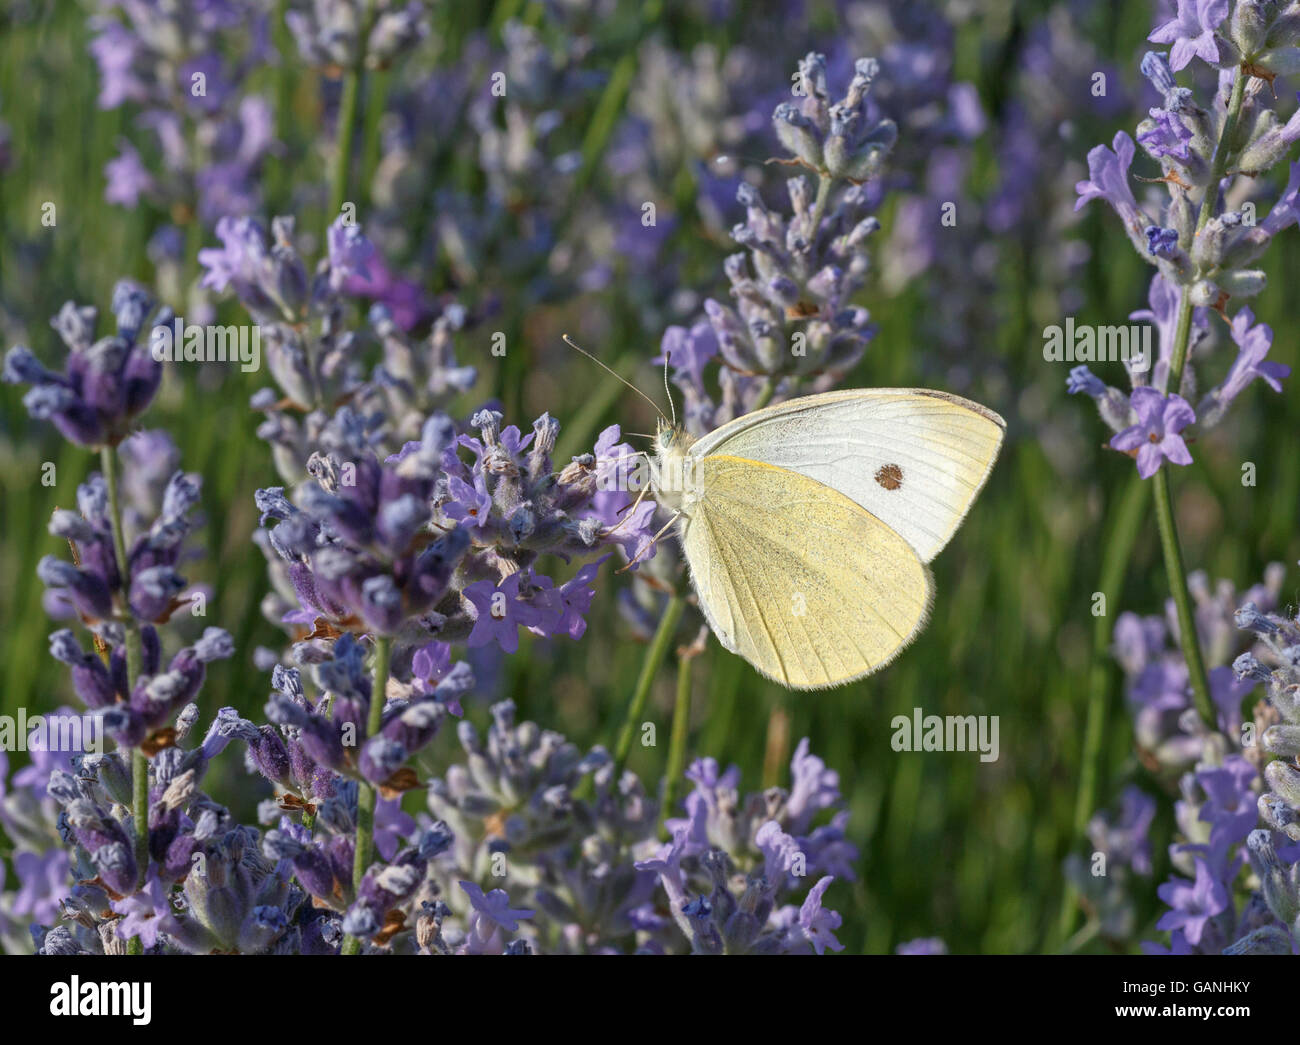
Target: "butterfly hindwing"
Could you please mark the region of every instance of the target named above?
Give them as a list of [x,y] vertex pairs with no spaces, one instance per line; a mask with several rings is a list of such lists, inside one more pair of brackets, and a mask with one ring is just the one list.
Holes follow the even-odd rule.
[[684,526],[683,544],[704,614],[723,645],[747,659],[761,673],[793,689],[818,688],[845,683],[884,667],[921,630],[928,615],[933,590],[929,572],[904,538],[844,495],[799,473],[729,455],[712,454],[696,463],[699,496]]

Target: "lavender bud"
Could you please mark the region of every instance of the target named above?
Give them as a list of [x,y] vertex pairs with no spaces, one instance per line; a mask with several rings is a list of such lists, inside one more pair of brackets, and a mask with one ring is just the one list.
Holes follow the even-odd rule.
[[1234,614],[1234,622],[1239,629],[1249,630],[1261,635],[1269,635],[1277,633],[1279,629],[1278,625],[1257,610],[1255,603],[1247,601]]
[[1282,863],[1273,845],[1271,833],[1266,830],[1258,829],[1250,832],[1247,838],[1247,847],[1251,863],[1259,878],[1265,899],[1270,910],[1284,925],[1292,926],[1300,912],[1300,899],[1295,878]]
[[119,842],[115,842],[102,845],[90,853],[91,859],[101,879],[108,888],[123,895],[128,895],[134,891],[136,881],[137,865],[129,846]]
[[201,638],[193,646],[194,655],[201,663],[207,663],[221,659],[227,659],[233,656],[235,651],[233,640],[229,633],[223,629],[214,627],[208,627]]
[[1265,767],[1264,774],[1268,787],[1293,807],[1300,807],[1300,769],[1284,761],[1276,760],[1271,762]]
[[1252,653],[1247,652],[1238,656],[1232,663],[1232,668],[1234,675],[1240,682],[1248,678],[1268,683],[1272,675]]
[[822,148],[815,124],[792,104],[787,102],[779,105],[773,113],[773,122],[777,136],[784,148],[795,155],[816,170],[824,169]]
[[381,925],[378,915],[372,910],[368,904],[359,903],[353,905],[344,916],[342,926],[345,933],[359,939],[370,938],[379,932]]
[[121,758],[116,753],[87,756],[83,763],[83,769],[94,775],[99,784],[113,801],[128,808],[133,802],[131,776]]
[[186,581],[169,566],[153,566],[140,571],[132,578],[130,593],[130,606],[135,616],[143,620],[156,621],[169,612],[173,599],[186,587]]
[[4,359],[3,370],[0,378],[4,383],[40,385],[60,382],[59,378],[46,369],[26,346],[16,345],[7,352]]
[[87,953],[77,942],[70,929],[66,926],[57,926],[46,932],[40,937],[36,937],[35,932],[40,927],[32,926],[37,953],[43,955],[66,956],[77,956]]
[[1261,0],[1238,0],[1234,7],[1231,20],[1230,37],[1243,55],[1243,61],[1247,60],[1263,47],[1273,15],[1272,4],[1267,4]]
[[93,338],[98,315],[96,307],[90,306],[78,307],[73,301],[67,301],[61,308],[57,315],[49,322],[70,350],[79,351],[89,346]]
[[455,840],[454,835],[449,827],[444,821],[438,820],[424,832],[419,841],[419,855],[422,860],[431,860],[450,849]]
[[88,617],[100,619],[110,617],[112,609],[111,597],[107,587],[101,578],[85,570],[81,570],[48,554],[39,561],[36,574],[47,586],[66,590],[79,612]]
[[1257,928],[1225,948],[1222,953],[1226,955],[1288,955],[1292,953],[1291,937],[1283,928],[1273,925]]
[[1297,822],[1300,815],[1281,798],[1275,794],[1265,792],[1258,797],[1257,808],[1261,819],[1272,828],[1294,837],[1300,830],[1300,823]]
[[119,280],[113,290],[111,308],[115,316],[120,337],[128,341],[134,341],[155,303],[151,295],[142,287],[128,280]]
[[1266,274],[1260,270],[1235,270],[1219,273],[1216,277],[1219,287],[1230,295],[1238,297],[1252,297],[1263,291],[1267,284]]
[[1265,750],[1282,758],[1295,758],[1300,755],[1300,725],[1284,724],[1276,724],[1271,726],[1264,732],[1262,740]]
[[1164,53],[1149,51],[1144,54],[1140,64],[1140,69],[1143,75],[1147,77],[1159,93],[1164,96],[1176,88],[1177,84]]

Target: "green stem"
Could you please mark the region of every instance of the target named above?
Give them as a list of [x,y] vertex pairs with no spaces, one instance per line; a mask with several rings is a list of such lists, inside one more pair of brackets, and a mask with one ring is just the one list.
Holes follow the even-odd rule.
[[1211,163],[1210,177],[1203,198],[1196,228],[1197,235],[1204,229],[1217,206],[1220,182],[1226,174],[1228,156],[1244,102],[1244,91],[1249,77],[1238,67],[1224,120]]
[[[1202,718],[1211,729],[1216,728],[1216,719],[1192,609],[1192,604],[1174,512],[1168,467],[1161,467],[1154,475],[1156,516],[1171,594],[1175,602],[1179,624],[1180,642],[1186,660],[1195,703]],[[1193,309],[1189,290],[1185,287],[1181,298],[1167,388],[1171,394],[1181,389],[1181,381],[1189,346]],[[1208,195],[1202,214],[1210,201]]]
[[[131,754],[134,845],[138,874],[137,882],[142,885],[149,863],[148,840],[148,760],[141,749],[135,748]],[[128,577],[128,563],[118,487],[118,470],[115,447],[103,446],[100,453],[101,467],[108,492],[110,517],[117,568],[125,591]],[[128,698],[140,674],[141,656],[139,628],[127,605],[125,609],[125,654]],[[143,954],[143,944],[137,936],[128,941],[128,954]]]
[[685,606],[685,600],[681,595],[675,594],[668,599],[658,626],[644,657],[637,683],[628,706],[627,715],[615,747],[615,769],[613,780],[617,782],[628,758],[639,724],[642,720],[651,687],[659,667],[669,648]]
[[[1106,611],[1094,619],[1093,651],[1079,780],[1074,812],[1073,838],[1082,838],[1095,808],[1099,764],[1109,708],[1107,651],[1112,631],[1109,609],[1119,599],[1122,582],[1138,536],[1146,508],[1148,484],[1135,477],[1130,480],[1112,520],[1111,531],[1106,543],[1098,589],[1104,598]],[[1058,935],[1063,940],[1070,934],[1076,911],[1077,891],[1068,884],[1063,895]]]
[[1181,394],[1182,378],[1189,346],[1191,325],[1194,310],[1189,289],[1184,287],[1181,297],[1176,323],[1172,357],[1165,387],[1166,394],[1176,393]]
[[364,78],[366,49],[372,23],[372,3],[367,3],[361,15],[357,58],[344,78],[337,123],[336,152],[331,184],[330,209],[326,224],[332,223],[339,215],[347,195],[348,183],[359,96]]
[[[1156,517],[1169,586],[1176,610],[1182,648],[1197,711],[1210,729],[1216,728],[1216,717],[1196,627],[1184,560],[1175,519],[1168,468],[1161,467],[1153,476]],[[1090,675],[1089,700],[1073,828],[1075,838],[1084,835],[1095,805],[1097,775],[1107,711],[1106,688],[1108,673],[1103,659],[1110,632],[1105,615],[1098,617],[1094,627],[1094,656]],[[1138,520],[1145,500],[1146,482],[1131,485],[1117,513],[1103,564],[1100,589],[1109,603],[1114,601],[1136,537]],[[1220,183],[1226,173],[1227,161],[1243,104],[1247,77],[1238,68],[1195,227],[1197,236],[1205,228],[1217,207]],[[1172,356],[1165,386],[1166,394],[1180,394],[1188,352],[1194,308],[1188,288],[1184,288],[1180,299]],[[1072,886],[1066,886],[1057,930],[1061,939],[1066,938],[1073,924],[1077,894]],[[1097,934],[1097,922],[1089,922],[1061,948],[1067,953],[1077,949]]]
[[691,711],[691,667],[694,657],[688,652],[679,655],[676,694],[660,821],[661,834],[665,832],[664,823],[672,815],[684,772]]
[[[1162,467],[1154,475],[1156,515],[1168,580],[1178,619],[1180,644],[1187,664],[1194,703],[1203,720],[1210,729],[1216,729],[1216,717],[1198,635],[1175,516],[1168,468]],[[1228,157],[1243,105],[1247,76],[1238,68],[1211,166],[1210,177],[1200,207],[1196,229],[1198,236],[1208,223],[1218,203],[1220,182],[1226,174]],[[1183,372],[1188,355],[1193,309],[1189,288],[1184,288],[1181,298],[1172,356],[1166,390],[1169,394],[1180,392]]]
[[1174,600],[1178,619],[1180,645],[1186,661],[1195,705],[1203,720],[1212,731],[1217,728],[1216,717],[1208,683],[1208,679],[1198,637],[1182,552],[1174,516],[1168,469],[1161,467],[1153,478],[1157,521],[1171,594]]
[[367,206],[371,203],[370,194],[374,175],[382,156],[382,140],[381,127],[392,74],[388,71],[379,71],[369,78],[366,109],[362,123],[363,132],[361,150],[360,186]]
[[771,400],[774,394],[776,386],[776,382],[774,378],[770,376],[766,380],[749,412],[755,412],[766,406]]
[[[377,798],[376,787],[361,781],[358,790],[358,803],[353,875],[354,891],[358,890],[372,859],[374,850],[374,814]],[[374,653],[372,685],[365,736],[367,740],[378,735],[382,719],[391,648],[391,638],[376,636]],[[361,940],[348,935],[343,942],[342,953],[348,955],[360,954]]]
[[1063,944],[1060,953],[1065,954],[1072,954],[1077,952],[1099,935],[1101,926],[1099,919],[1093,918],[1088,921],[1077,933]]

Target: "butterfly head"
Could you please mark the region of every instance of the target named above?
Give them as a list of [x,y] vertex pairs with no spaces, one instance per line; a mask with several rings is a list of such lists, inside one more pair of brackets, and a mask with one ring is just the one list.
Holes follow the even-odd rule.
[[695,440],[681,425],[672,423],[662,418],[658,422],[654,442],[655,453],[661,457],[674,456],[684,454],[688,448]]
[[696,440],[681,426],[661,419],[654,440],[654,457],[652,463],[652,481],[657,501],[668,510],[676,510],[685,507],[690,500],[688,485],[693,474],[689,453],[690,448]]

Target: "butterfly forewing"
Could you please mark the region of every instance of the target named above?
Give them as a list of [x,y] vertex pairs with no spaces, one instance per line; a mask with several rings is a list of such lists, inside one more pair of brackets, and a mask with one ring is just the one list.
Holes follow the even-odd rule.
[[923,563],[929,563],[948,542],[989,475],[1005,431],[1005,422],[996,413],[968,400],[940,392],[918,389],[843,390],[805,397],[738,418],[698,441],[690,450],[696,459],[723,453],[792,471],[840,492],[896,532],[913,548]]

